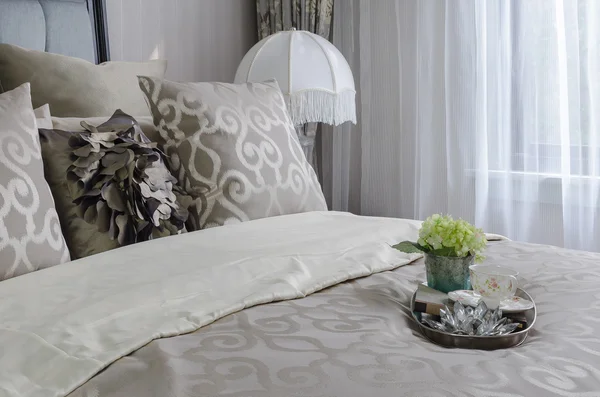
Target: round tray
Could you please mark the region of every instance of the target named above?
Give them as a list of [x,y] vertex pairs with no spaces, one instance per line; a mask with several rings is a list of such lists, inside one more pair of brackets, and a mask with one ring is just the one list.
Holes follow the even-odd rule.
[[535,303],[530,295],[519,287],[515,295],[529,300],[534,303],[533,308],[524,311],[527,321],[528,326],[526,329],[506,335],[500,336],[479,336],[457,335],[451,334],[433,329],[421,323],[421,313],[414,311],[416,292],[413,295],[411,301],[411,311],[414,319],[417,323],[423,334],[431,341],[437,344],[447,347],[470,349],[491,350],[508,348],[518,346],[524,342],[533,326],[535,322],[537,314]]

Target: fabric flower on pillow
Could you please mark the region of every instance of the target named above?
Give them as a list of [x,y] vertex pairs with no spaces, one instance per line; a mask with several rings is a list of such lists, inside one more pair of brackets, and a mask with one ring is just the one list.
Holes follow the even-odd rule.
[[179,204],[180,192],[176,180],[166,167],[162,153],[147,139],[134,119],[118,109],[107,122],[96,127],[81,122],[88,132],[73,135],[69,140],[69,144],[73,151],[71,157],[72,163],[67,172],[69,186],[80,216],[88,223],[96,225],[101,232],[108,232],[110,239],[117,239],[120,245],[125,245],[148,240],[159,236],[177,234],[184,231],[184,224],[188,216],[187,210]]

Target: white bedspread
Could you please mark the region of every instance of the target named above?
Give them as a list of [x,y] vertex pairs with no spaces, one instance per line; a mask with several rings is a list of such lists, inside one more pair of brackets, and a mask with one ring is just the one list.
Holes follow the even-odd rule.
[[1,282],[0,291],[0,396],[64,396],[111,363],[157,338],[177,335],[193,331],[226,315],[254,305],[279,300],[298,298],[343,281],[391,269],[420,257],[399,252],[388,245],[404,240],[415,239],[420,222],[395,219],[359,217],[343,213],[315,212],[266,219],[201,231],[130,246]]

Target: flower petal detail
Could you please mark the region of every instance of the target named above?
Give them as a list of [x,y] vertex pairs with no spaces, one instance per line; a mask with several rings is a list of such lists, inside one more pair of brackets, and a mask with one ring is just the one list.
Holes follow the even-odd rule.
[[117,239],[121,246],[150,239],[154,237],[185,232],[185,223],[188,217],[188,211],[180,204],[180,200],[186,203],[187,197],[177,185],[177,181],[166,167],[163,153],[144,135],[135,119],[118,109],[108,121],[96,127],[82,121],[82,125],[87,131],[73,135],[69,140],[69,146],[73,149],[71,157],[72,162],[67,172],[68,187],[74,198],[73,202],[78,205],[78,213],[86,222],[97,225],[99,231],[108,233],[110,239]]

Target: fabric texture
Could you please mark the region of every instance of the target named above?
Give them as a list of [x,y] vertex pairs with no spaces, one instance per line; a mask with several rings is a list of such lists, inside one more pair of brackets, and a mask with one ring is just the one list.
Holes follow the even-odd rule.
[[[256,0],[257,22],[259,41],[277,32],[294,28],[298,30],[305,30],[331,41],[334,0]],[[319,131],[320,127],[319,123],[306,123],[295,128],[305,156],[318,174],[322,174],[320,167],[316,141],[321,135]],[[350,94],[354,97],[357,94]]]
[[166,68],[166,61],[161,60],[144,62],[108,62],[97,65],[81,59],[26,49],[16,46],[0,43],[0,84],[4,90],[9,90],[30,81],[33,106],[38,107],[46,103],[50,105],[52,115],[56,117],[80,117],[111,116],[115,109],[119,108],[133,116],[150,114],[137,85],[137,75],[142,75],[163,78]]
[[[49,130],[40,129],[40,136],[45,169],[45,175],[52,191],[65,236],[73,259],[85,257],[119,247],[137,241],[138,235],[131,228],[137,223],[130,219],[130,215],[125,216],[121,210],[116,212],[110,208],[105,208],[106,202],[98,197],[112,197],[111,201],[122,196],[110,189],[100,189],[100,184],[96,174],[101,172],[103,181],[112,181],[115,174],[123,175],[123,168],[132,163],[132,158],[122,159],[124,155],[135,157],[131,148],[123,148],[113,142],[107,143],[102,140],[103,133],[110,135],[110,131],[135,131],[136,139],[143,143],[148,141],[144,134],[144,130],[150,131],[154,129],[150,119],[145,120],[143,130],[133,117],[117,111],[107,122],[106,118],[70,119],[53,118],[55,129]],[[138,157],[134,163],[147,170],[149,166],[159,173],[153,176],[165,181],[174,179],[161,161],[153,166]],[[96,136],[96,148],[80,148],[76,150],[72,147],[82,140],[81,135],[90,138]],[[177,233],[176,228],[159,231],[152,228],[150,232],[156,237]],[[111,162],[104,159],[106,152],[104,144],[120,154],[110,156]],[[74,164],[89,171],[81,175],[73,174]],[[87,202],[84,209],[81,202],[82,191],[86,193]],[[142,150],[158,157],[158,151],[147,148]],[[169,200],[173,198],[172,185],[166,193]],[[185,197],[177,194],[175,201],[180,203]],[[136,178],[142,177],[145,173],[135,172]],[[90,208],[90,200],[94,200],[94,208]],[[88,132],[86,128],[95,131],[95,135]],[[90,191],[92,180],[96,187]],[[88,141],[83,140],[83,145],[87,146]],[[80,183],[82,176],[85,184]],[[142,232],[141,226],[137,231]],[[96,156],[92,160],[89,156]],[[185,208],[180,209],[185,212]]]
[[0,313],[4,326],[0,330],[0,384],[4,395],[24,397],[36,396],[53,397],[66,395],[114,361],[155,339],[191,332],[224,316],[248,307],[273,301],[300,298],[340,282],[405,265],[418,258],[419,254],[406,254],[392,248],[391,244],[416,237],[419,225],[416,221],[359,217],[344,213],[312,212],[263,219],[199,231],[135,244],[2,282],[0,290]]
[[191,334],[154,341],[132,354],[117,361],[73,393],[70,397],[227,396],[280,397],[284,396],[387,397],[401,396],[472,397],[516,397],[583,396],[596,397],[600,388],[598,357],[600,353],[600,307],[597,302],[600,255],[516,242],[490,243],[486,252],[488,264],[509,265],[519,270],[522,287],[532,295],[537,304],[538,318],[525,344],[514,348],[492,351],[444,348],[429,342],[411,319],[410,300],[418,282],[426,280],[423,261],[326,289],[302,299],[256,306],[223,318]]
[[464,218],[488,231],[503,234],[513,239],[596,251],[600,251],[600,135],[597,128],[600,111],[600,55],[596,30],[600,23],[600,4],[596,0],[491,2],[483,1],[434,2],[403,0],[377,1],[351,0],[335,2],[333,33],[335,43],[351,64],[355,76],[360,76],[358,104],[360,126],[345,125],[331,133],[323,132],[324,189],[334,209],[364,214],[422,219],[433,213],[450,213]]
[[212,83],[178,83],[147,77],[140,77],[140,86],[147,99],[161,138],[161,147],[168,157],[171,170],[178,178],[180,184],[194,201],[188,224],[191,230],[279,215],[327,209],[316,174],[304,156],[289,118],[283,96],[276,82],[238,84]]
[[45,180],[35,115],[31,103],[29,83],[0,95],[0,280],[9,278],[63,263],[70,259],[68,249],[62,234],[59,220],[48,184]]

